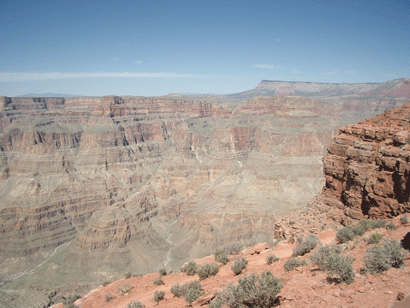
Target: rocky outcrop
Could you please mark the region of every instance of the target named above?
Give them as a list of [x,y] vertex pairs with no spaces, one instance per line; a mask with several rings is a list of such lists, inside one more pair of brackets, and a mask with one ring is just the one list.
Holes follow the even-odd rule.
[[344,209],[347,215],[358,220],[365,217],[374,218],[389,218],[410,210],[410,103],[372,118],[362,121],[357,124],[346,126],[339,130],[339,134],[329,146],[327,153],[323,159],[326,184],[323,192],[323,196],[326,203]]

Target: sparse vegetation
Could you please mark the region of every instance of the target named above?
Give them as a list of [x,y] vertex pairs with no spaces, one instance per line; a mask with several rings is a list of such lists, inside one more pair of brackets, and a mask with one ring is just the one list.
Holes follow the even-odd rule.
[[355,234],[353,231],[353,227],[351,226],[347,226],[339,230],[338,231],[336,235],[337,240],[341,243],[345,243],[354,239],[356,235]]
[[302,256],[314,249],[317,245],[319,241],[318,240],[317,236],[313,234],[310,234],[303,238],[304,237],[298,238],[298,243],[293,252],[293,256]]
[[407,215],[406,213],[405,215],[401,216],[400,219],[400,223],[404,225],[409,223],[410,221],[410,220]]
[[132,274],[129,272],[128,271],[125,275],[125,279],[128,279],[132,277]]
[[155,303],[159,303],[162,299],[163,301],[165,297],[165,291],[155,291],[153,300],[154,300]]
[[164,269],[160,269],[159,272],[160,275],[163,276],[167,275],[167,273],[166,269],[162,268]]
[[130,303],[127,306],[127,308],[145,308],[145,305],[138,301],[134,301]]
[[391,221],[391,223],[390,221],[387,225],[386,223],[386,229],[389,230],[396,230],[397,228],[395,224]]
[[238,280],[238,284],[235,286],[231,284],[226,288],[220,292],[210,304],[209,308],[230,307],[235,307],[239,308],[246,307],[251,307],[266,308],[275,306],[277,303],[277,296],[282,288],[282,284],[278,278],[274,277],[270,271],[263,271],[260,276],[253,273],[245,277]]
[[162,276],[159,276],[155,278],[153,282],[154,284],[160,286],[158,285],[163,285],[165,284],[163,280],[162,281]]
[[382,245],[377,246],[373,246],[367,249],[364,259],[365,266],[364,271],[369,272],[373,274],[380,273],[387,270],[392,267],[397,268],[404,266],[403,260],[405,255],[404,251],[397,240],[391,239],[384,240]]
[[243,249],[243,245],[241,243],[237,242],[235,243],[234,243],[227,248],[226,251],[228,253],[231,255],[236,255]]
[[217,250],[217,252],[215,254],[215,261],[223,264],[224,265],[228,263],[229,261],[229,257],[225,251],[223,250]]
[[245,258],[242,258],[235,260],[234,264],[231,267],[231,268],[235,274],[236,275],[238,275],[242,273],[242,272],[246,267],[248,263],[248,262]]
[[213,263],[211,264],[206,264],[203,266],[201,268],[198,273],[199,279],[202,280],[203,280],[209,277],[214,276],[219,272],[219,266]]
[[181,268],[181,272],[185,272],[186,273],[190,276],[191,276],[195,275],[198,271],[198,267],[196,263],[193,261],[188,262],[185,266]]
[[382,238],[384,236],[378,232],[375,232],[371,234],[366,240],[368,244],[378,244]]
[[104,295],[105,302],[108,302],[115,298],[113,294],[112,293],[108,293]]
[[186,291],[186,286],[184,285],[180,285],[178,282],[177,284],[172,286],[170,290],[172,294],[176,297],[181,297],[185,295]]
[[185,299],[190,305],[191,306],[194,301],[198,299],[198,298],[204,294],[204,292],[199,289],[193,288],[191,288],[186,291]]
[[112,282],[108,281],[104,281],[102,284],[102,286],[106,286]]
[[274,254],[272,253],[270,254],[268,254],[266,258],[266,261],[268,265],[272,264],[280,259]]
[[122,296],[130,292],[131,288],[129,284],[128,283],[122,284],[122,285],[117,288],[117,289],[119,292],[121,296]]
[[340,282],[353,283],[355,275],[353,271],[352,264],[354,259],[350,257],[341,255],[343,248],[339,245],[334,245],[331,247],[327,245],[323,246],[311,256],[312,263],[317,266],[322,270],[332,277],[336,275],[336,279]]
[[307,266],[307,262],[298,258],[291,258],[285,262],[284,267],[285,271],[291,271],[295,269],[297,267],[303,266]]

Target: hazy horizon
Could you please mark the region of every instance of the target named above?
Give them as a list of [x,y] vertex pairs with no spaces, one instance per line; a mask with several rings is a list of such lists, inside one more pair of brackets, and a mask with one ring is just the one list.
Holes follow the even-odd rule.
[[409,22],[410,4],[406,1],[367,1],[351,1],[257,1],[251,2],[223,1],[116,1],[68,1],[63,3],[52,1],[3,1],[0,7],[2,14],[2,47],[0,51],[0,95],[18,96],[30,93],[66,93],[71,95],[88,96],[119,95],[156,96],[170,93],[227,94],[245,91],[253,88],[262,80],[273,80],[336,83],[367,83],[380,82],[410,76],[410,43]]

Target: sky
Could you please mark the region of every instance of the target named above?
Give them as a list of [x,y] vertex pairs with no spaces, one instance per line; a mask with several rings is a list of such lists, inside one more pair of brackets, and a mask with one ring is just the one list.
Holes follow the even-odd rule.
[[230,94],[252,89],[262,80],[302,81],[336,83],[379,82],[410,76],[410,1],[385,1],[369,0],[341,1],[275,1],[205,0],[159,1],[155,0],[109,1],[36,1],[2,0],[0,4],[0,95],[17,96],[29,93],[59,93],[88,96],[119,95],[156,96],[172,93],[191,94]]

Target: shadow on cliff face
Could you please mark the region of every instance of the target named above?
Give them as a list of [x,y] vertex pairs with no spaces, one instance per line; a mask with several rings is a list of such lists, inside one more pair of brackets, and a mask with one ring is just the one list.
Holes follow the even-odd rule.
[[401,245],[404,249],[409,250],[410,250],[410,232],[408,232],[401,241]]

